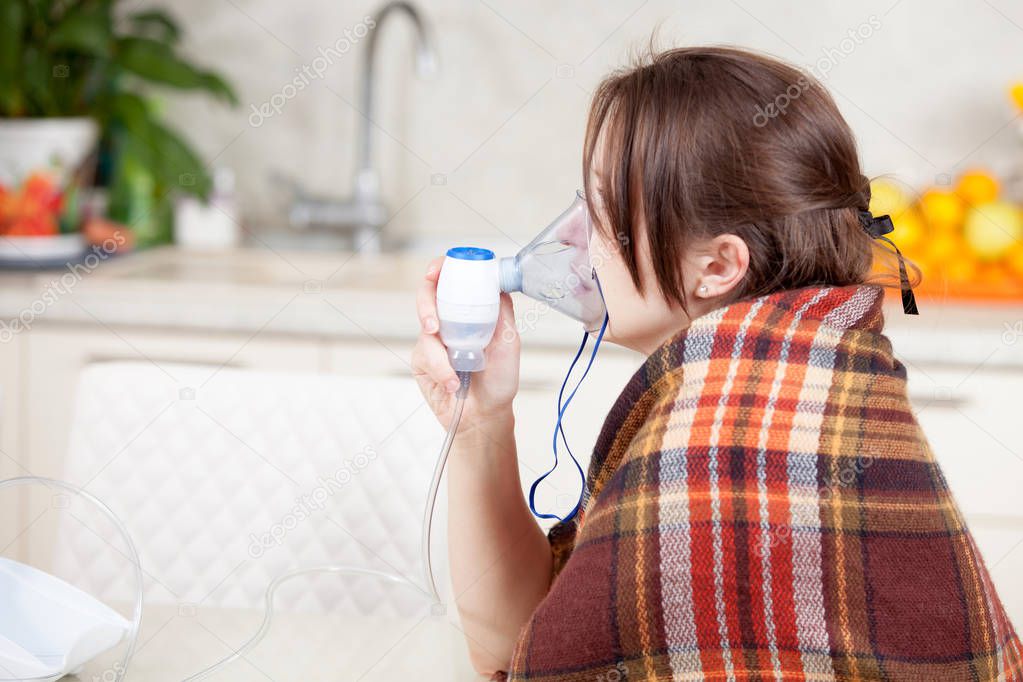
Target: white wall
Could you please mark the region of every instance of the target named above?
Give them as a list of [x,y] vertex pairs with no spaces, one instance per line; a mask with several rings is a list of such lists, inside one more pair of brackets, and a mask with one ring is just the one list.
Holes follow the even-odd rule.
[[[412,76],[411,29],[401,16],[381,30],[382,61],[376,137],[385,194],[393,208],[405,206],[396,219],[397,228],[414,232],[509,235],[519,242],[560,209],[580,182],[580,149],[589,93],[607,71],[626,62],[631,49],[643,48],[658,24],[661,44],[729,43],[762,50],[811,68],[831,50],[833,66],[825,81],[857,134],[867,174],[893,173],[918,185],[977,163],[1005,173],[1023,163],[1019,127],[1006,95],[1009,82],[1023,79],[1023,6],[1011,0],[866,0],[862,2],[659,0],[619,2],[511,0],[419,0],[435,29],[442,67],[434,82],[420,82]],[[170,9],[186,25],[188,54],[225,72],[236,85],[243,105],[232,111],[191,97],[169,96],[168,113],[208,157],[237,170],[245,215],[249,223],[280,224],[289,198],[286,188],[270,176],[277,171],[315,192],[345,194],[349,190],[354,157],[359,44],[257,128],[249,124],[253,106],[267,101],[319,53],[352,31],[379,2],[326,0],[177,0]],[[847,35],[859,28],[866,37],[854,44]],[[430,183],[436,173],[446,177],[445,186]]]

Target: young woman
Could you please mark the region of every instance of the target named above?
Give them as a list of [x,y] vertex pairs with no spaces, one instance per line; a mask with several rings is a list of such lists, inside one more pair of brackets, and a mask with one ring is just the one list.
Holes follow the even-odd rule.
[[[591,248],[612,255],[593,262],[610,316],[605,339],[649,355],[609,413],[592,455],[584,507],[574,519],[543,534],[524,504],[514,447],[512,402],[517,390],[519,346],[510,299],[504,295],[499,332],[488,350],[488,368],[473,380],[449,469],[450,555],[454,592],[474,664],[482,672],[516,680],[1023,680],[1020,644],[906,397],[906,372],[883,333],[882,286],[869,277],[875,255],[892,256],[877,240],[885,221],[868,214],[869,183],[860,170],[853,136],[830,96],[814,79],[789,65],[749,52],[721,47],[668,50],[603,82],[593,99],[583,158],[586,197],[594,223]],[[439,260],[432,264],[418,295],[422,332],[412,358],[417,378],[439,420],[447,426],[458,382],[437,335],[435,292]],[[907,312],[916,306],[903,282]]]

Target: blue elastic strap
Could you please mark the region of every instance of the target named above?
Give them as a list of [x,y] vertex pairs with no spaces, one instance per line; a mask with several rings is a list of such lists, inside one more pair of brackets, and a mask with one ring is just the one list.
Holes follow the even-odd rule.
[[[586,332],[566,375],[558,395],[558,413],[553,436],[552,446],[554,457],[554,465],[532,483],[529,493],[529,506],[532,513],[537,517],[543,519],[556,519],[563,522],[568,521],[574,517],[580,508],[585,491],[585,473],[569,447],[562,425],[564,414],[589,371],[593,363],[608,324],[609,317],[606,313],[585,370],[566,400],[562,402],[566,386],[573,371],[584,350],[590,333]],[[559,434],[580,476],[581,486],[577,502],[569,514],[563,518],[553,514],[547,514],[536,511],[534,502],[535,492],[540,483],[558,467],[558,438]]]

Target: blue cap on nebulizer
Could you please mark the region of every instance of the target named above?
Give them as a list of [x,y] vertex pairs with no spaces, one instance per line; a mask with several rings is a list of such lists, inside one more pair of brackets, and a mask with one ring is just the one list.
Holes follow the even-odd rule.
[[485,248],[461,246],[449,249],[442,265],[437,288],[437,305],[441,339],[447,348],[452,367],[457,371],[479,371],[485,368],[484,350],[493,336],[500,309],[500,294],[498,264],[493,252]]
[[448,249],[446,256],[457,259],[478,261],[483,260],[493,260],[495,256],[492,250],[478,247],[460,246]]

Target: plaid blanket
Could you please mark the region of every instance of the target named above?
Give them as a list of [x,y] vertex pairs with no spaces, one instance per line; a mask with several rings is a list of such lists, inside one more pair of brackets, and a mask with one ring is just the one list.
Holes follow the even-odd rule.
[[701,317],[654,352],[627,385],[606,419],[591,461],[583,510],[573,521],[556,525],[549,534],[555,557],[555,576],[549,592],[521,633],[507,676],[510,680],[611,682],[622,680],[1023,680],[1020,643],[906,397],[906,371],[883,334],[882,289],[874,284],[843,287],[814,286],[737,302]]

